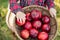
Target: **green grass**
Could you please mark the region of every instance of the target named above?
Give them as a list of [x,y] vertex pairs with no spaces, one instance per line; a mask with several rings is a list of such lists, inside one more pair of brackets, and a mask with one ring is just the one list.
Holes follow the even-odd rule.
[[[14,37],[11,31],[11,29],[10,31],[6,24],[5,20],[7,20],[5,18],[8,10],[7,9],[8,4],[8,0],[0,0],[0,40],[18,40],[17,37]],[[55,40],[60,40],[60,7],[59,9],[56,5],[57,14],[57,18],[58,28],[57,38],[56,36]]]
[[7,11],[8,4],[8,0],[0,0],[0,40],[17,40],[16,37],[14,37],[11,31],[11,29],[10,31],[6,24],[5,20],[7,19],[5,19],[8,9]]

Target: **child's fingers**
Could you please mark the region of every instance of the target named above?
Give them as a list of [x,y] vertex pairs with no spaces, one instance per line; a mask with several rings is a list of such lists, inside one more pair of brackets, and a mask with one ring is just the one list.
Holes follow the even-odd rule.
[[50,14],[53,18],[53,14],[50,10]]
[[20,19],[20,23],[22,23],[22,19],[20,17],[19,21]]
[[56,10],[54,8],[50,8],[50,10],[49,10],[52,17],[56,17]]
[[24,24],[26,19],[25,18],[22,19],[23,21]]

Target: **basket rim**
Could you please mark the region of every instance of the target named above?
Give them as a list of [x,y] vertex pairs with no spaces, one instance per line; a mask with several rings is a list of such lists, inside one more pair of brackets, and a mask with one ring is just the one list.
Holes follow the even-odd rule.
[[22,11],[27,8],[32,7],[37,7],[42,8],[46,10],[48,10],[48,9],[42,6],[36,5],[29,5],[31,6],[27,6],[23,8],[22,7]]

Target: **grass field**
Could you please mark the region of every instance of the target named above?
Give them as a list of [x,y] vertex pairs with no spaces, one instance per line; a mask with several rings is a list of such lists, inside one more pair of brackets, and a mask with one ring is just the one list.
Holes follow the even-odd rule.
[[[20,40],[16,37],[14,37],[12,33],[7,26],[5,20],[7,19],[5,19],[8,9],[7,8],[8,4],[8,0],[0,0],[0,40]],[[58,32],[56,37],[55,40],[60,40],[60,8],[57,6],[55,7],[57,11],[57,18],[56,18],[58,25]]]

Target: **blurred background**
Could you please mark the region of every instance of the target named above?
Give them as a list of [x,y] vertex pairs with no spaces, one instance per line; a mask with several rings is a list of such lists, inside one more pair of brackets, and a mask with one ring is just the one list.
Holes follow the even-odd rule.
[[[19,40],[17,37],[12,34],[11,29],[10,31],[6,24],[5,19],[6,21],[5,17],[6,19],[7,10],[8,12],[7,6],[8,8],[8,0],[0,0],[0,40]],[[55,3],[55,7],[57,11],[57,17],[56,20],[57,18],[58,28],[58,32],[56,37],[55,40],[60,40],[60,0],[55,0],[54,3]]]

